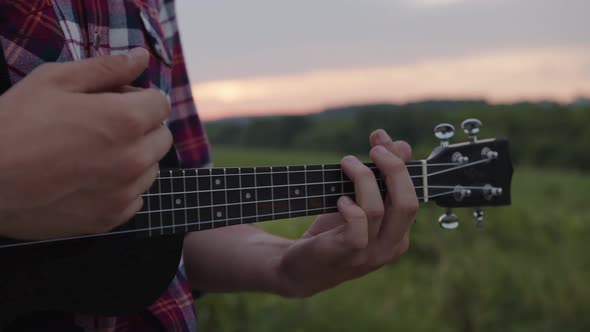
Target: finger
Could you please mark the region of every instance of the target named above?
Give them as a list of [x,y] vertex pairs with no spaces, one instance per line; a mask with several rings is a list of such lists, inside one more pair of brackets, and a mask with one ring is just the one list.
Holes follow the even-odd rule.
[[129,84],[139,76],[146,69],[149,59],[149,54],[144,48],[134,48],[126,54],[96,57],[85,60],[52,65],[47,70],[52,81],[70,91],[89,93],[111,91],[125,85]]
[[359,206],[350,198],[345,195],[338,200],[337,205],[339,211],[342,216],[347,222],[342,233],[342,242],[344,243],[344,247],[354,249],[363,249],[367,247],[369,242],[368,223],[367,217],[363,209]]
[[343,195],[338,201],[337,205],[340,213],[347,223],[329,231],[319,234],[312,238],[307,239],[308,242],[302,242],[312,246],[313,257],[326,265],[340,265],[354,258],[359,251],[367,247],[369,242],[368,233],[368,224],[366,216],[362,208],[349,198]]
[[120,129],[135,131],[134,133],[144,134],[161,126],[163,122],[167,119],[171,111],[171,106],[166,97],[160,91],[153,89],[143,89],[138,91],[121,94],[111,95],[115,100],[120,100],[120,105],[116,112],[115,117],[123,118],[122,125],[128,124],[127,128]]
[[383,200],[374,173],[365,165],[356,158],[349,155],[342,160],[342,168],[345,174],[351,179],[354,184],[355,190],[356,202],[362,209],[366,215],[368,221],[369,239],[373,239],[377,237],[380,228],[384,213],[384,209]]
[[135,87],[126,85],[115,89],[113,92],[121,93],[138,92],[144,90],[141,88]]
[[147,193],[154,183],[158,175],[159,167],[157,163],[150,168],[135,181],[131,184],[127,190],[130,192],[130,197],[138,197]]
[[405,161],[411,160],[412,150],[409,144],[403,141],[396,141],[394,142],[391,138],[383,129],[379,129],[372,133],[370,137],[370,142],[372,147],[380,145],[384,146],[386,149],[400,158]]
[[117,173],[110,179],[105,179],[103,183],[102,187],[111,187],[119,185],[122,181],[125,183],[134,181],[143,175],[145,172],[159,163],[169,151],[172,145],[172,135],[167,127],[161,126],[154,130],[124,151],[112,165],[117,168]]
[[137,179],[126,185],[122,185],[108,189],[111,191],[109,194],[105,195],[103,201],[107,208],[112,214],[117,215],[128,208],[138,198],[143,198],[145,194],[154,183],[158,174],[158,166],[154,165]]
[[384,175],[391,207],[387,212],[379,238],[380,243],[385,243],[385,245],[397,245],[402,239],[407,230],[415,218],[418,207],[418,201],[414,187],[404,161],[399,158],[382,146],[377,146],[371,150],[371,157],[372,159]]
[[139,197],[133,201],[128,207],[114,217],[111,222],[111,227],[114,228],[123,224],[131,220],[143,207],[144,201],[142,197]]

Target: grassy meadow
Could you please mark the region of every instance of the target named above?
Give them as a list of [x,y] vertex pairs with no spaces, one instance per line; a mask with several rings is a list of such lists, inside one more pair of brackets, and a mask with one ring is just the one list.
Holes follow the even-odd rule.
[[[443,210],[431,204],[422,206],[412,233],[410,252],[399,260],[368,276],[306,300],[287,300],[265,294],[208,294],[197,303],[201,331],[237,332],[242,331],[488,331],[590,331],[590,179],[590,175],[571,171],[516,168],[512,187],[513,206],[486,210],[486,228],[476,230],[470,210],[455,211],[463,221],[460,230],[450,232],[440,229],[436,221]],[[341,156],[333,154],[270,150],[257,150],[216,146],[213,152],[216,166],[240,166],[328,163],[338,162]],[[272,232],[294,238],[302,234],[312,218],[302,218],[293,220],[269,222],[260,226]],[[416,160],[426,157],[415,155]]]

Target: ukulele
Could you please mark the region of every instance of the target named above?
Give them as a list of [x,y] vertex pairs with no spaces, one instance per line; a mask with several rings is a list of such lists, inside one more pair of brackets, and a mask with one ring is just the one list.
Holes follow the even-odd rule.
[[[18,241],[0,238],[0,260],[2,267],[0,274],[0,327],[19,317],[38,312],[75,312],[110,316],[140,311],[150,305],[166,290],[177,271],[182,251],[184,237],[187,233],[244,224],[337,212],[336,202],[343,194],[354,198],[354,185],[343,173],[339,165],[325,165],[192,169],[178,169],[174,150],[160,163],[161,169],[152,187],[143,195],[144,203],[142,210],[129,222],[107,233],[46,241]],[[451,208],[473,207],[478,224],[483,222],[483,213],[480,207],[509,205],[512,170],[507,139],[476,139],[482,123],[474,118],[463,122],[462,127],[469,136],[469,142],[450,145],[449,140],[454,134],[454,126],[447,124],[437,125],[435,134],[442,142],[426,160],[407,161],[407,167],[420,202],[434,202],[448,210],[438,221],[443,228],[454,229],[459,223]],[[383,195],[387,192],[383,180],[375,164],[367,164],[375,174]]]

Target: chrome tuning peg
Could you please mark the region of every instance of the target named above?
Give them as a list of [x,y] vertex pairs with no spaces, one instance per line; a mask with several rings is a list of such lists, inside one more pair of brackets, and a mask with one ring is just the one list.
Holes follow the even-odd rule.
[[440,226],[444,229],[447,230],[453,230],[458,228],[459,226],[459,221],[458,217],[454,214],[452,212],[449,208],[444,214],[440,216],[438,221]]
[[452,125],[447,123],[443,123],[438,125],[434,128],[434,133],[436,137],[440,140],[441,140],[441,146],[445,147],[449,145],[449,140],[453,137],[455,132],[455,127]]
[[480,208],[476,208],[474,211],[473,216],[475,217],[476,221],[476,227],[479,228],[483,228],[484,226],[484,213],[482,209]]
[[469,136],[470,142],[476,142],[477,140],[477,135],[482,127],[483,126],[481,121],[477,119],[472,118],[464,121],[463,121],[461,125],[465,133]]

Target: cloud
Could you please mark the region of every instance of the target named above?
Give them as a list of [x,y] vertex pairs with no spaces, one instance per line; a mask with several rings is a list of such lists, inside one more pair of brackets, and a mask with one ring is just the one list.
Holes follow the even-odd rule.
[[553,99],[564,102],[570,101],[583,94],[590,94],[590,79],[587,74],[590,63],[590,48],[576,48],[570,49],[550,48],[500,51],[492,53],[429,60],[403,65],[383,66],[349,69],[320,70],[293,74],[207,82],[195,85],[193,89],[203,118],[212,119],[236,115],[249,115],[267,113],[296,113],[319,110],[327,106],[371,102],[404,102],[426,98],[485,98],[495,102],[510,102],[523,99],[536,100]]

